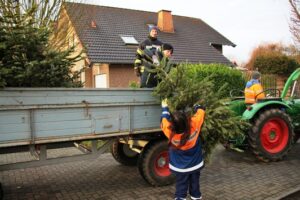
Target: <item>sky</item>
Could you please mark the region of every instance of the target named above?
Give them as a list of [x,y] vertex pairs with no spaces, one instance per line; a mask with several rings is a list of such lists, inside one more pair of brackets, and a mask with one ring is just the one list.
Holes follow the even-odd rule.
[[107,6],[157,12],[163,9],[172,11],[173,15],[187,16],[201,19],[219,32],[235,44],[237,45],[236,47],[226,46],[223,49],[223,53],[230,61],[235,61],[239,64],[247,62],[251,55],[252,50],[259,45],[267,43],[278,42],[285,44],[289,44],[293,43],[292,36],[289,30],[290,6],[288,0],[183,0],[99,0],[84,0],[85,3]]

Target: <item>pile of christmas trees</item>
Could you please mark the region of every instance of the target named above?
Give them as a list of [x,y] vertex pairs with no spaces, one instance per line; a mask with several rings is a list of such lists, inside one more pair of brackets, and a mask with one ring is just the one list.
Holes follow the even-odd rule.
[[[160,66],[157,71],[160,82],[154,91],[154,95],[162,99],[167,98],[169,107],[171,112],[175,110],[183,110],[190,115],[192,115],[192,109],[195,104],[200,104],[206,108],[205,120],[201,131],[201,135],[203,140],[203,147],[206,155],[206,159],[208,159],[214,147],[219,143],[225,143],[232,138],[243,137],[248,124],[244,122],[230,110],[226,105],[228,99],[224,98],[224,91],[227,91],[230,85],[226,84],[222,84],[222,87],[218,88],[215,87],[216,83],[216,78],[213,73],[212,75],[207,74],[206,78],[200,77],[197,69],[198,65],[191,65],[187,63],[184,63],[172,69],[170,73],[166,73]],[[219,66],[221,70],[227,66]],[[224,69],[228,71],[233,69]]]

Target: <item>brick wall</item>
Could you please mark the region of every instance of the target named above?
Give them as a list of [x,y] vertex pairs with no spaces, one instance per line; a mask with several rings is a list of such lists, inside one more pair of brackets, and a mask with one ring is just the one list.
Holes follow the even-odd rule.
[[125,87],[129,87],[129,83],[132,81],[139,81],[138,77],[134,74],[133,65],[110,65],[109,68],[109,75],[110,79],[109,83],[109,87],[118,87],[116,88]]
[[87,68],[85,71],[85,78],[84,87],[87,88],[93,88],[92,74],[92,70],[91,68]]
[[132,65],[120,65],[122,64],[116,65],[103,64],[99,64],[95,63],[91,68],[87,68],[85,71],[85,82],[84,87],[89,88],[95,88],[95,76],[99,74],[106,74],[107,76],[107,82],[108,87],[117,88],[128,88],[131,81],[135,81],[138,82],[139,78],[135,76]]

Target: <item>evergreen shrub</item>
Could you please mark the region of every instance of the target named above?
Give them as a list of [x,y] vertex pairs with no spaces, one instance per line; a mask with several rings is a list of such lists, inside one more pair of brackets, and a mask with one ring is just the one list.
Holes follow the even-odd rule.
[[187,76],[192,77],[194,77],[195,81],[200,81],[208,77],[209,77],[210,81],[212,81],[214,86],[212,90],[217,91],[221,88],[222,88],[222,96],[225,97],[229,97],[230,93],[231,90],[242,91],[243,91],[246,83],[246,81],[241,71],[232,68],[226,65],[220,64],[189,64],[188,66],[187,73],[188,71]]
[[289,57],[284,55],[265,55],[263,56],[259,56],[255,59],[254,64],[254,69],[256,69],[263,74],[275,74],[284,76],[288,76],[296,69],[300,66],[295,59]]

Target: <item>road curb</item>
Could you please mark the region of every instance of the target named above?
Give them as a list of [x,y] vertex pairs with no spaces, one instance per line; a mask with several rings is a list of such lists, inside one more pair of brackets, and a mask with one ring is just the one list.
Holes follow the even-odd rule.
[[281,200],[281,199],[290,195],[296,192],[300,191],[300,185],[296,185],[296,186],[285,192],[281,193],[280,194],[280,195],[273,196],[266,199],[264,200]]

